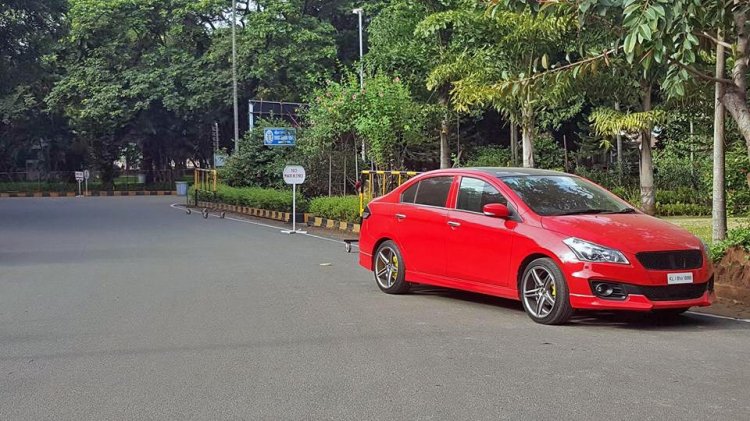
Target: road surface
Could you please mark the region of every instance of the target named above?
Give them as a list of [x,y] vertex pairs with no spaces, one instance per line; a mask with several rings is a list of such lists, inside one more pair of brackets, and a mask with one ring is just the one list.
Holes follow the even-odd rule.
[[750,323],[689,314],[669,324],[631,316],[577,317],[570,325],[554,327],[533,324],[515,302],[425,287],[406,296],[387,296],[378,290],[370,274],[356,266],[356,254],[345,254],[342,244],[311,237],[283,235],[275,228],[215,218],[204,219],[170,207],[175,198],[102,198],[0,199],[0,420],[234,419],[257,420],[479,419],[748,419],[750,412]]

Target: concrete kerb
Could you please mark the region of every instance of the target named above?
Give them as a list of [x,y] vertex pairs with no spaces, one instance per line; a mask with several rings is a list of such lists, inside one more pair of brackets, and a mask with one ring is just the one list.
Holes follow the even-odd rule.
[[[236,205],[231,205],[223,203],[205,202],[199,200],[197,208],[207,208],[268,219],[284,222],[292,222],[292,214],[287,212],[281,212]],[[359,233],[361,226],[357,224],[323,218],[307,213],[303,213],[299,219],[300,214],[298,214],[298,220],[309,226],[331,229],[355,233]]]

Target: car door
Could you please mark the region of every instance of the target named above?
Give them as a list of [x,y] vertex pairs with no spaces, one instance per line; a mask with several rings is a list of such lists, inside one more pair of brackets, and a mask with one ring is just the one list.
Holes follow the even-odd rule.
[[510,285],[510,257],[515,235],[514,229],[517,224],[514,220],[497,218],[486,216],[482,213],[483,206],[489,203],[500,203],[508,205],[507,200],[498,189],[486,181],[478,178],[464,176],[460,179],[454,208],[449,209],[446,223],[450,231],[446,243],[447,276],[463,281],[506,287]]
[[402,254],[404,258],[407,272],[437,276],[444,276],[445,237],[448,233],[447,218],[447,203],[454,177],[450,176],[437,176],[423,179],[403,192],[400,199],[400,205],[396,207],[395,215],[397,232]]

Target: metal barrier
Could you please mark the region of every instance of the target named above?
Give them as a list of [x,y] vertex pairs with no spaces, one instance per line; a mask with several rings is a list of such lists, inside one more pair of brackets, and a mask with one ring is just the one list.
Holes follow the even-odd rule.
[[359,182],[360,216],[364,214],[365,198],[368,202],[377,197],[382,196],[399,186],[412,177],[420,174],[420,172],[410,171],[374,171],[366,170],[361,172],[361,178]]
[[[217,170],[213,169],[202,169],[196,168],[194,174],[194,204],[197,208],[200,204],[199,197],[200,192],[210,193],[212,203],[216,204],[218,177]],[[208,218],[209,212],[209,208],[203,208],[202,213],[204,219]],[[221,218],[225,218],[225,212],[222,211],[219,215]],[[189,214],[192,212],[188,206],[185,212]]]

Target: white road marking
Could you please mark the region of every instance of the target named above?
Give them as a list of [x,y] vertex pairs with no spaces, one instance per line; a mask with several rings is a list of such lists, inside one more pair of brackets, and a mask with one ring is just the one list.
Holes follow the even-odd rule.
[[692,311],[687,311],[686,313],[688,314],[708,317],[713,318],[728,320],[743,322],[750,323],[750,319],[744,319],[731,317],[712,314],[696,312]]
[[[222,219],[231,220],[237,222],[245,223],[253,225],[260,226],[277,230],[282,228],[282,227],[241,219],[226,216]],[[298,233],[294,235],[302,235],[322,240],[333,242],[339,244],[345,245],[345,242],[312,234],[306,233],[302,234]],[[169,207],[180,210],[184,212],[186,208],[180,204],[173,204]],[[219,215],[209,214],[209,216],[221,219]],[[353,247],[358,247],[358,244],[352,244]],[[195,213],[200,216],[200,211]]]

